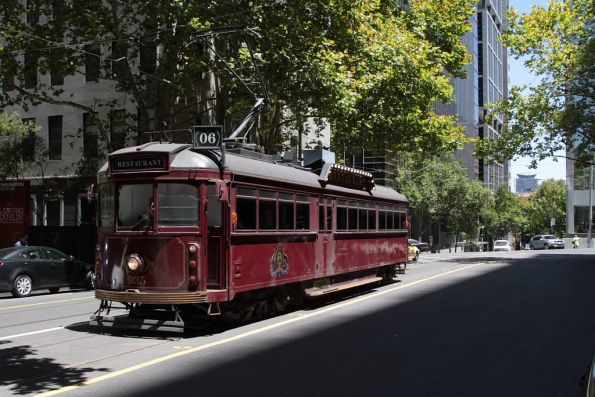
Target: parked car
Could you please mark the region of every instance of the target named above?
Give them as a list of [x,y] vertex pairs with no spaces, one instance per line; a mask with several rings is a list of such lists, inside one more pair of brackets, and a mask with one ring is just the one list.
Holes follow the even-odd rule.
[[414,245],[410,242],[408,242],[408,261],[416,261],[418,260],[420,251],[418,247]]
[[558,248],[562,249],[565,248],[565,244],[563,240],[559,239],[552,235],[537,235],[532,237],[529,244],[531,250],[540,249],[549,249]]
[[511,247],[508,241],[506,240],[497,240],[494,242],[494,246],[493,250],[496,251],[511,251]]
[[93,289],[95,285],[94,265],[79,261],[54,248],[37,246],[29,246],[27,247],[13,247],[0,249],[0,292],[10,291],[16,297],[24,297],[30,295],[33,290],[46,289],[55,294],[62,287]]
[[420,252],[429,252],[430,249],[428,243],[417,241],[419,240],[413,239],[408,239],[408,243],[413,245],[417,247],[418,248]]

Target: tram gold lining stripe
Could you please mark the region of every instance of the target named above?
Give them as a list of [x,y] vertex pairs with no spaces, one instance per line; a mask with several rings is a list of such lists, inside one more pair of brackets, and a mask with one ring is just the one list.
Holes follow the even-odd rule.
[[180,357],[189,354],[205,350],[239,340],[290,324],[301,321],[354,304],[358,303],[383,295],[441,277],[486,264],[484,263],[476,263],[424,278],[407,284],[401,285],[385,290],[375,292],[368,295],[356,298],[330,307],[324,308],[318,311],[305,314],[283,321],[279,323],[273,324],[225,339],[213,342],[161,357],[139,364],[107,374],[92,378],[78,384],[64,387],[54,390],[38,394],[45,397],[57,395],[80,387],[89,385],[113,378],[148,367]]
[[78,298],[59,300],[52,301],[28,304],[13,306],[0,308],[0,311],[5,310],[16,309],[25,307],[29,307],[59,303],[82,300],[90,299],[94,299],[94,297],[85,297],[83,298]]

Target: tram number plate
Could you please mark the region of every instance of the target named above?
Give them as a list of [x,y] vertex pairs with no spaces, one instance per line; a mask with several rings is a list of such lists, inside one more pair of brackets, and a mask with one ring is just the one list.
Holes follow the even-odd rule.
[[194,126],[194,148],[199,149],[217,149],[221,148],[223,130],[223,126]]

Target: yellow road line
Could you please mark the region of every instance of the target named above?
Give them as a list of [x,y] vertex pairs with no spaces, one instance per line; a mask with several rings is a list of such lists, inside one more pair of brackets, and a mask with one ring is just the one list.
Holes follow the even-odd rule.
[[90,299],[94,299],[94,296],[92,297],[77,298],[69,299],[52,301],[29,304],[20,305],[7,307],[0,308],[0,311],[5,310],[16,309],[20,308],[29,307],[59,303],[69,302],[74,301]]
[[52,396],[66,392],[84,386],[90,385],[135,371],[183,356],[189,354],[198,352],[229,343],[252,336],[277,328],[300,321],[304,320],[351,305],[358,303],[383,295],[441,277],[485,264],[483,263],[476,263],[459,268],[443,273],[427,277],[407,284],[396,286],[392,288],[376,292],[347,301],[309,313],[304,314],[278,323],[273,324],[225,339],[209,343],[154,359],[146,362],[93,378],[87,380],[78,384],[64,387],[43,393],[38,394],[38,396]]

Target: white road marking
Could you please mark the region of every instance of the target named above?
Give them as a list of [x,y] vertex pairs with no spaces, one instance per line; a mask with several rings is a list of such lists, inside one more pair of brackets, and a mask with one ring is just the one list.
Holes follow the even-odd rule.
[[25,336],[33,335],[38,334],[50,332],[62,329],[64,329],[64,327],[54,327],[56,328],[51,328],[42,330],[25,333],[18,334],[2,337],[0,337],[0,341],[1,340],[13,339]]

